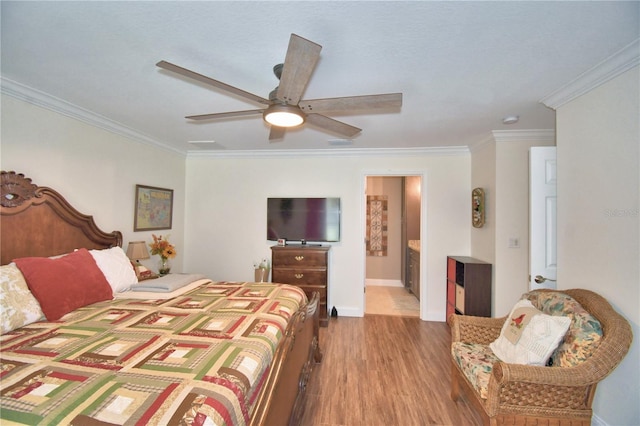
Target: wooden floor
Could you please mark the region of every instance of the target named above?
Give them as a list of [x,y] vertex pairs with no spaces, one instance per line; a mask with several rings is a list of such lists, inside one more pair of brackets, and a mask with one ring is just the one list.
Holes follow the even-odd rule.
[[324,356],[323,362],[317,365],[307,391],[307,401],[302,426],[362,426],[474,425],[482,424],[481,418],[463,397],[455,404],[450,398],[450,367],[449,354],[450,336],[448,326],[444,323],[422,321],[417,318],[365,314],[365,318],[332,317],[328,328],[321,328],[320,342]]

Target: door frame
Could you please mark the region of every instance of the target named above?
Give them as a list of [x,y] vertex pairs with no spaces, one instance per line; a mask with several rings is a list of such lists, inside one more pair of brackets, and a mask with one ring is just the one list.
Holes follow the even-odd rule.
[[427,170],[421,170],[412,169],[404,170],[393,170],[386,169],[382,170],[367,170],[362,172],[360,178],[359,194],[360,204],[360,224],[358,234],[362,245],[360,250],[362,275],[361,284],[361,310],[362,316],[364,316],[366,297],[365,292],[366,270],[366,203],[367,177],[391,177],[414,176],[420,177],[420,204],[421,208],[420,215],[420,311],[420,320],[426,320],[427,314],[426,309],[427,305],[426,301],[428,296],[426,284],[426,261],[428,249],[426,242],[427,240]]

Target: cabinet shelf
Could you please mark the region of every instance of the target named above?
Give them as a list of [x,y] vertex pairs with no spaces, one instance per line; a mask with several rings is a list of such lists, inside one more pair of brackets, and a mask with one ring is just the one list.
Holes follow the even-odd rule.
[[447,319],[451,314],[468,315],[490,317],[492,308],[492,275],[492,265],[474,258],[463,256],[447,256],[447,278],[446,283],[447,287],[446,313]]

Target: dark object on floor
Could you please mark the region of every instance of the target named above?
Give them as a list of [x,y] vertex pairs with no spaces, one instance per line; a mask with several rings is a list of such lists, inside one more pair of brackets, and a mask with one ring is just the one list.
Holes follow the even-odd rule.
[[337,318],[338,317],[338,313],[336,307],[334,306],[331,311],[331,317]]

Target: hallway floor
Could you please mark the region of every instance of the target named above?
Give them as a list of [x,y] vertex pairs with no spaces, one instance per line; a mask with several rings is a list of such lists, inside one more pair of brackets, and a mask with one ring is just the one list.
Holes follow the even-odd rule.
[[387,315],[413,317],[419,317],[419,301],[414,295],[402,287],[378,286],[366,286],[365,314]]

